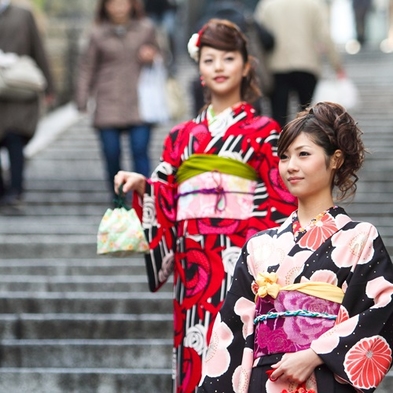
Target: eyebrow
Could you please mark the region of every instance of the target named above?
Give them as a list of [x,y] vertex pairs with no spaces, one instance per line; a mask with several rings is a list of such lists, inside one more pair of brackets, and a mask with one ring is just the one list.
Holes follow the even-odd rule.
[[306,147],[310,148],[312,146],[308,145],[302,145],[300,146],[299,146],[294,149],[295,151],[300,150],[304,148],[308,148]]

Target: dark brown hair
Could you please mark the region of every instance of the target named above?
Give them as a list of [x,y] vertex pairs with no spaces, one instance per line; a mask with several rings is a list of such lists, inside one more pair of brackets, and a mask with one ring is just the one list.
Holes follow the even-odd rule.
[[[95,22],[99,24],[105,22],[110,21],[110,18],[106,10],[105,4],[110,0],[99,0],[97,4],[95,20]],[[132,5],[130,15],[130,19],[139,19],[143,17],[144,15],[144,10],[143,3],[139,0],[129,0],[130,4]]]
[[297,117],[286,125],[280,135],[278,143],[278,156],[281,157],[297,137],[302,133],[304,133],[311,137],[313,141],[324,149],[328,163],[336,150],[341,150],[343,155],[343,160],[342,164],[336,171],[333,181],[332,188],[336,186],[339,192],[337,198],[340,200],[353,196],[356,191],[356,183],[358,180],[356,173],[362,166],[365,156],[366,151],[363,142],[361,138],[362,132],[358,127],[355,121],[346,111],[341,105],[329,102],[320,102],[315,105],[304,110],[298,113]]
[[[237,51],[241,53],[244,63],[250,62],[250,69],[247,75],[243,79],[241,86],[241,99],[250,102],[254,102],[261,95],[255,69],[255,61],[248,53],[248,42],[246,37],[237,25],[226,19],[218,19],[214,18],[209,20],[201,29],[199,33],[200,35],[199,55],[203,46],[207,46],[216,49],[226,51]],[[210,93],[207,88],[205,91],[205,102],[209,103],[211,99]]]

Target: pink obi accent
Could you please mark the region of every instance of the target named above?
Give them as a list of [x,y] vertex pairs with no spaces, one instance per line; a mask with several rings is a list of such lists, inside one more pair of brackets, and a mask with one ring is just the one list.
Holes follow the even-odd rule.
[[[321,317],[298,316],[280,316],[276,318],[268,319],[256,323],[255,329],[254,350],[254,359],[270,354],[294,352],[301,350],[308,349],[313,341],[335,325],[335,320]],[[307,313],[337,316],[340,306],[340,304],[296,291],[291,291],[281,290],[275,300],[269,296],[257,299],[256,308],[256,317],[272,314],[303,310]]]
[[189,219],[206,218],[214,218],[237,219],[241,220],[250,218],[254,209],[253,198],[257,182],[232,175],[225,174],[212,171],[214,172],[206,172],[195,176],[181,183],[178,188],[177,221]]

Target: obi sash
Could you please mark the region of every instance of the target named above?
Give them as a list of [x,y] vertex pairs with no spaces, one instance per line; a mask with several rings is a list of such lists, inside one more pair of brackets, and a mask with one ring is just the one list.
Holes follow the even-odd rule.
[[249,165],[237,160],[233,159],[210,154],[194,154],[182,163],[177,172],[176,177],[178,183],[182,183],[186,180],[192,177],[205,172],[214,171],[227,174],[232,175],[246,179],[256,181],[258,177],[256,171]]
[[254,359],[271,354],[294,352],[309,348],[312,341],[318,338],[325,332],[333,327],[344,295],[341,288],[327,283],[308,282],[306,283],[294,284],[280,288],[277,292],[273,290],[261,297],[257,295],[255,320]]
[[193,155],[181,165],[177,173],[178,187],[178,193],[176,197],[178,201],[177,208],[177,220],[207,218],[248,219],[252,214],[254,206],[253,199],[257,182],[256,183],[257,175],[254,169],[249,165],[233,159],[213,155],[201,154]]

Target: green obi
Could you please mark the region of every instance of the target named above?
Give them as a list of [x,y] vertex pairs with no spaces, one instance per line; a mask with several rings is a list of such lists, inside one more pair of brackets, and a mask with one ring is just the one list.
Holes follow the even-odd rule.
[[243,178],[249,180],[256,181],[258,178],[256,171],[249,165],[234,159],[208,154],[193,154],[181,164],[176,175],[179,184],[195,176],[206,172],[210,172],[214,171]]

